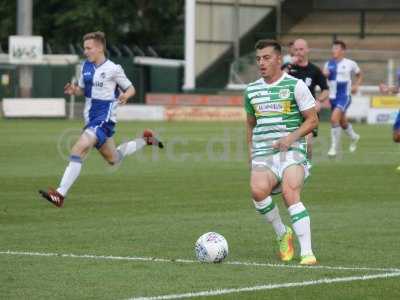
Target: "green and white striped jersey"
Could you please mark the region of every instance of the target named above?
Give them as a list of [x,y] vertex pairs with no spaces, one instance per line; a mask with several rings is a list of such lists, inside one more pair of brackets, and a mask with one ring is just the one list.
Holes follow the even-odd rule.
[[[252,141],[252,159],[258,157],[267,156],[280,152],[272,147],[273,142],[285,136],[299,128],[303,121],[301,111],[309,109],[315,106],[315,100],[306,85],[303,81],[284,73],[280,79],[271,84],[267,84],[262,78],[248,85],[244,93],[245,101],[245,108],[247,113],[256,117],[256,125],[253,130]],[[297,151],[306,154],[306,142],[304,137],[303,137],[290,146],[289,150]]]

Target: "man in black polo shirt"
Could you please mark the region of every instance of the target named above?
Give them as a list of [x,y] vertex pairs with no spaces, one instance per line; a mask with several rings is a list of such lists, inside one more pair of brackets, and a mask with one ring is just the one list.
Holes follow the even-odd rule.
[[[311,63],[308,58],[309,50],[307,43],[304,39],[298,39],[294,41],[295,64],[291,64],[287,66],[287,72],[291,75],[304,81],[310,90],[312,94],[317,101],[317,105],[316,108],[318,112],[320,108],[319,103],[328,99],[329,96],[329,92],[327,83],[326,78],[319,67]],[[318,127],[314,131],[307,136],[307,157],[310,161],[312,157],[312,139],[318,135]],[[321,92],[318,97],[315,97],[315,89],[317,85],[320,88]]]

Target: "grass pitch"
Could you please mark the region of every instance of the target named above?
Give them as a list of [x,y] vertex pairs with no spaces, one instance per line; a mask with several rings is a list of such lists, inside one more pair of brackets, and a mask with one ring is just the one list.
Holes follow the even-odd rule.
[[[325,157],[329,146],[329,126],[321,123],[320,134],[314,145],[314,167],[302,195],[302,200],[310,211],[314,249],[321,266],[316,268],[298,268],[298,257],[290,264],[282,265],[276,256],[276,243],[272,228],[257,215],[250,200],[249,182],[244,123],[118,123],[116,138],[117,143],[136,137],[144,127],[155,128],[167,145],[163,150],[149,148],[127,159],[119,167],[109,167],[94,150],[86,160],[80,177],[69,193],[64,208],[58,209],[38,197],[37,189],[57,185],[66,165],[69,148],[79,134],[81,122],[28,120],[1,120],[0,126],[0,299],[133,299],[141,296],[147,299],[173,299],[206,296],[210,299],[400,299],[400,293],[400,197],[400,175],[394,172],[400,161],[400,147],[391,141],[391,128],[387,126],[354,125],[361,136],[357,153],[351,154],[347,151],[348,138],[342,135],[343,151],[334,161]],[[194,261],[194,241],[206,231],[217,231],[225,236],[231,249],[228,258],[223,264],[201,264]],[[284,220],[289,223],[288,214],[279,196],[274,198],[279,205]]]

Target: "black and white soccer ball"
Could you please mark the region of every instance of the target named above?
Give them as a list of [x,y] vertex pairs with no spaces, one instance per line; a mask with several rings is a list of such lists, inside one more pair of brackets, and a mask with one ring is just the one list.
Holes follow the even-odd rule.
[[229,251],[228,244],[226,240],[222,235],[215,232],[207,232],[199,237],[195,245],[195,251],[197,259],[201,262],[214,263],[219,263],[223,261],[227,256]]

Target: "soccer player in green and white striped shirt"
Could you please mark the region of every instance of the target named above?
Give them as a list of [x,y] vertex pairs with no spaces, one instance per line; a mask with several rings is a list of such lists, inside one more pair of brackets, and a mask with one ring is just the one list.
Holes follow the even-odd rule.
[[247,138],[251,163],[251,191],[256,210],[265,216],[266,220],[271,223],[277,235],[280,251],[280,258],[284,261],[290,261],[294,254],[292,229],[284,225],[279,214],[278,208],[272,200],[271,195],[277,191],[282,192],[283,199],[291,216],[294,231],[299,240],[301,251],[301,259],[300,264],[305,265],[317,264],[311,245],[310,217],[300,198],[300,194],[305,178],[310,174],[306,164],[306,143],[305,136],[318,126],[318,119],[315,107],[315,100],[304,82],[289,75],[281,70],[282,61],[281,48],[280,44],[273,40],[261,40],[256,43],[256,61],[261,75],[260,79],[248,85],[245,91],[245,107],[247,114]]

